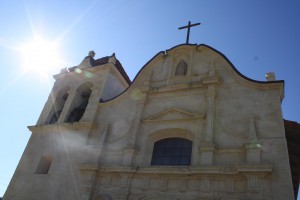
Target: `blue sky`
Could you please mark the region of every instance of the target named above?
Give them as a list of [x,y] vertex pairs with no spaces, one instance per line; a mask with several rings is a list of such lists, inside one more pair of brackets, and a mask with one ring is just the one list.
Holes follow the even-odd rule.
[[[74,1],[24,1],[10,0],[12,1],[0,1],[0,78],[1,106],[2,104],[0,159],[0,197],[4,193],[30,136],[27,126],[35,124],[46,101],[53,85],[52,75],[58,73],[60,68],[77,66],[90,50],[95,50],[97,59],[115,53],[132,80],[142,66],[158,52],[185,42],[186,32],[177,28],[187,24],[189,20],[193,23],[200,22],[200,26],[192,28],[189,43],[206,44],[216,49],[224,54],[242,74],[252,79],[259,80],[265,80],[265,72],[276,72],[276,79],[285,80],[285,98],[282,104],[284,118],[300,122],[300,94],[299,90],[300,82],[300,1],[296,0],[280,1],[272,0],[250,0],[246,1],[228,0],[224,1],[218,0],[210,1],[206,0],[184,1],[168,0],[162,1],[158,0],[144,1],[136,0],[122,1],[103,0],[95,1],[90,0]],[[33,40],[37,35],[57,45],[57,52],[62,61],[56,66],[49,70],[47,75],[41,76],[38,69],[24,72],[24,61],[20,46],[24,45]],[[50,60],[46,58],[40,65],[41,70]]]

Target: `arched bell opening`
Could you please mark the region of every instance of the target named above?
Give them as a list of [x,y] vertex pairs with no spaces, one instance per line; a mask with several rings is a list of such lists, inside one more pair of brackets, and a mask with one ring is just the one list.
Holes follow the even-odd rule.
[[73,106],[70,112],[68,117],[67,122],[78,122],[82,117],[83,116],[89,101],[90,96],[92,91],[91,88],[93,86],[92,83],[86,83],[82,85],[77,89],[77,94],[74,100]]
[[64,107],[65,103],[66,102],[69,95],[70,87],[68,86],[66,86],[61,89],[60,88],[59,92],[58,92],[51,110],[49,114],[49,119],[48,119],[46,124],[53,124],[57,122]]

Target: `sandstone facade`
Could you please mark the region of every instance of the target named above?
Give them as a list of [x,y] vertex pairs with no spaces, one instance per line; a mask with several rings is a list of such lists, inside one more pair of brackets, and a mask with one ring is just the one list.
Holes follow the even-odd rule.
[[96,60],[93,59],[94,54],[90,53],[79,66],[64,70],[59,74],[54,76],[56,80],[53,89],[36,125],[29,127],[32,135],[4,197],[5,200],[20,199],[68,199],[97,200],[104,199],[125,200],[176,200],[240,199],[272,200],[294,199],[285,133],[281,109],[281,102],[284,96],[284,82],[275,80],[265,81],[254,81],[240,74],[225,56],[207,45],[180,45],[156,54],[142,69],[131,83],[121,65],[114,55]]

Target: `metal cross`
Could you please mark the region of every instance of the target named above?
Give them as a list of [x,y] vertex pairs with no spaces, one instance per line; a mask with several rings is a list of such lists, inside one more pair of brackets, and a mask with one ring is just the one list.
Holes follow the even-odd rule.
[[202,23],[199,23],[191,24],[190,20],[187,26],[185,26],[178,28],[179,30],[187,28],[188,29],[187,33],[186,44],[190,43],[189,42],[190,28],[191,27],[200,25]]

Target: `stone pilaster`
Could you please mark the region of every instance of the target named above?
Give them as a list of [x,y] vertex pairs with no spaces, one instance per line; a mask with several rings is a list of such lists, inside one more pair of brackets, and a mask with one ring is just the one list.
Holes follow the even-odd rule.
[[94,199],[95,194],[96,192],[99,179],[99,176],[101,168],[102,154],[105,144],[108,133],[109,135],[110,126],[107,126],[105,130],[103,131],[103,135],[101,137],[99,144],[99,148],[96,148],[93,150],[97,152],[91,152],[94,153],[98,152],[98,159],[97,166],[95,170],[93,176],[92,174],[92,178],[89,196],[88,199],[90,200]]
[[213,85],[208,85],[207,96],[207,102],[206,121],[206,131],[204,135],[204,143],[200,145],[200,149],[201,165],[212,165],[213,163],[213,153],[215,149],[215,146],[213,142],[214,122],[214,107],[215,101],[214,103],[215,95],[215,85],[211,84]]
[[51,111],[54,105],[57,94],[55,94],[52,92],[51,92],[45,105],[39,118],[37,122],[37,125],[41,125],[46,123],[49,118],[51,117],[50,115],[54,113],[51,113]]
[[215,147],[212,143],[210,144],[203,144],[201,145],[199,151],[200,149],[200,161],[201,165],[212,165],[213,163],[213,155],[215,148]]
[[137,147],[135,146],[129,146],[123,150],[123,159],[122,164],[126,166],[130,166],[132,162],[135,151],[136,153]]
[[261,146],[258,141],[257,136],[255,122],[254,116],[250,115],[252,116],[249,116],[249,125],[250,123],[249,129],[248,140],[246,145],[245,146],[247,153],[246,157],[247,159],[247,163],[260,163],[261,155],[260,156],[261,150]]
[[136,114],[135,118],[134,116],[134,121],[131,130],[131,134],[129,142],[129,145],[124,150],[123,158],[123,162],[122,164],[127,166],[130,165],[131,165],[134,154],[137,151],[136,140],[139,128],[142,115],[146,98],[146,93],[143,93],[138,101],[138,106]]
[[206,129],[205,138],[205,143],[212,143],[213,132],[214,124],[214,105],[215,91],[215,87],[214,85],[210,85],[208,86],[207,97],[207,104],[206,121]]
[[81,119],[80,122],[88,122],[93,121],[95,115],[97,111],[97,109],[102,92],[103,88],[103,86],[101,87],[93,87],[91,88],[92,90],[89,100],[88,104],[84,113],[84,114]]
[[137,114],[136,114],[132,130],[132,134],[130,140],[130,145],[135,145],[136,141],[137,133],[138,135],[138,130],[140,123],[141,118],[144,107],[145,102],[146,98],[146,96],[144,93],[140,100],[138,100],[138,107]]
[[58,120],[58,123],[62,123],[66,121],[72,105],[76,98],[79,94],[77,90],[72,90],[68,92],[70,93],[69,94],[67,99],[64,105],[64,107],[62,111]]

